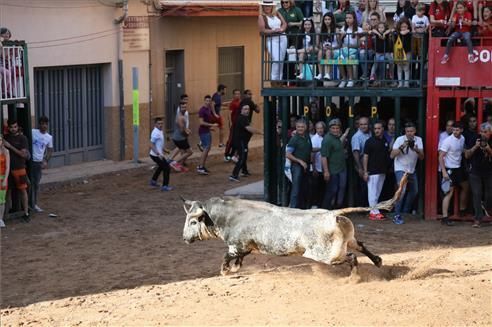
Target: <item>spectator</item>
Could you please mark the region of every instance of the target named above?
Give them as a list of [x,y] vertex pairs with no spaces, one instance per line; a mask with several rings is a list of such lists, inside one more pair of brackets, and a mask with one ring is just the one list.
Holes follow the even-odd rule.
[[443,37],[447,34],[448,24],[448,19],[450,18],[451,10],[448,0],[434,0],[430,6],[429,12],[431,28],[431,32],[432,36],[437,37]]
[[[343,27],[339,36],[339,42],[341,45],[341,52],[335,52],[335,59],[344,59],[353,60],[358,59],[358,46],[360,34],[362,33],[362,29],[358,27],[355,20],[355,16],[353,12],[347,12],[345,16],[345,26]],[[354,83],[353,79],[356,78],[357,72],[357,65],[341,65],[339,69],[342,80],[339,85],[340,88],[346,87],[353,87]]]
[[445,54],[441,60],[441,64],[446,64],[449,60],[449,54],[452,46],[455,41],[459,39],[463,39],[467,46],[468,50],[468,63],[474,63],[473,47],[471,39],[471,33],[472,17],[470,13],[466,11],[465,5],[460,2],[456,6],[456,13],[451,20],[451,24],[455,29],[454,33],[450,36],[447,42],[446,47]]
[[282,15],[278,14],[275,8],[275,4],[273,0],[262,0],[260,3],[260,14],[258,20],[259,29],[261,34],[266,36],[266,45],[270,57],[271,67],[271,79],[273,87],[280,87],[283,73],[283,61],[285,57],[287,48],[287,37],[281,33],[286,31],[287,25]]
[[384,133],[384,137],[390,146],[390,149],[392,149],[393,142],[395,141],[396,137],[396,122],[394,118],[390,118],[388,121],[387,126],[387,128]]
[[445,139],[453,133],[453,130],[454,120],[448,120],[446,123],[445,128],[446,129],[439,134],[438,147],[439,148],[442,142]]
[[[187,108],[188,102],[182,101],[179,107],[179,111],[175,119],[174,127],[172,136],[172,140],[178,150],[176,155],[179,154],[174,161],[177,163],[176,167],[179,167],[179,171],[188,171],[188,169],[184,166],[186,159],[192,155],[192,151],[188,141],[188,138],[192,131],[186,126],[189,126],[189,122],[187,116],[188,113]],[[173,157],[170,158],[173,160]]]
[[236,148],[239,154],[239,159],[234,168],[232,174],[229,178],[230,181],[239,182],[239,173],[241,170],[241,176],[246,177],[250,176],[247,166],[248,148],[248,144],[253,133],[262,134],[262,132],[250,126],[250,122],[248,117],[250,109],[248,105],[244,105],[241,109],[241,113],[237,118],[237,120],[235,124],[233,144],[234,148]]
[[479,18],[478,11],[477,13],[478,7],[478,1],[476,0],[458,0],[456,1],[452,1],[452,7],[450,17],[454,17],[457,11],[457,5],[460,1],[464,6],[466,11],[471,14],[471,19],[472,23],[471,25],[475,27]]
[[416,133],[416,126],[412,123],[407,123],[405,126],[405,135],[398,137],[394,142],[390,156],[394,161],[394,166],[396,181],[398,185],[406,172],[408,175],[408,182],[401,195],[400,199],[395,206],[395,215],[392,221],[396,224],[403,224],[404,220],[400,213],[407,213],[411,211],[415,197],[418,193],[418,185],[417,174],[415,170],[418,160],[423,160],[424,158],[423,143],[421,138],[415,135]]
[[367,185],[364,179],[363,159],[364,153],[364,147],[367,140],[371,137],[371,133],[369,127],[369,119],[366,117],[361,117],[359,120],[359,127],[357,132],[352,136],[351,145],[352,149],[352,153],[354,160],[354,167],[358,174],[358,183],[359,189],[356,195],[356,201],[357,205],[362,207],[367,206]]
[[368,23],[364,23],[362,28],[363,32],[363,35],[360,39],[360,47],[359,51],[360,65],[362,69],[362,75],[361,80],[367,80],[368,76],[368,71],[371,67],[371,63],[373,62],[374,58],[374,54],[373,35],[371,27]]
[[468,149],[474,146],[476,141],[479,136],[477,132],[477,124],[478,126],[477,117],[475,116],[471,116],[467,117],[467,122],[465,130],[464,130],[462,135],[464,136],[465,140],[465,148]]
[[316,133],[311,136],[312,152],[311,156],[312,168],[311,185],[310,190],[312,190],[311,204],[317,208],[321,208],[322,204],[324,189],[323,170],[321,156],[321,151],[322,143],[325,133],[326,125],[323,121],[318,121],[315,126]]
[[406,18],[407,20],[411,20],[413,16],[416,12],[414,8],[412,7],[411,6],[410,1],[406,0],[397,0],[396,10],[394,15],[393,18],[394,23],[397,24],[401,19]]
[[224,162],[229,162],[232,158],[232,157],[236,152],[233,146],[233,134],[235,129],[235,125],[240,112],[241,95],[240,90],[234,88],[233,92],[233,96],[232,100],[229,105],[230,114],[229,129],[229,135],[228,140],[226,144],[224,158]]
[[389,144],[384,137],[384,130],[383,123],[379,121],[373,125],[374,135],[366,141],[364,148],[364,155],[363,159],[364,175],[363,179],[367,183],[368,193],[368,202],[370,207],[372,208],[369,215],[369,220],[384,220],[384,215],[375,207],[378,202],[384,183],[389,164]]
[[[28,140],[20,131],[20,127],[16,121],[8,121],[9,134],[4,138],[4,145],[10,152],[10,167],[11,185],[14,186],[20,195],[21,199],[22,209],[24,210],[24,214],[22,218],[25,223],[30,221],[28,202],[28,195],[27,191],[28,185],[28,177],[26,171],[26,160],[29,160],[30,156],[28,149]],[[10,187],[8,194],[10,195]]]
[[479,35],[482,37],[487,38],[483,40],[482,44],[485,46],[492,46],[492,8],[490,7],[483,7],[483,13],[480,17],[479,28]]
[[292,184],[290,199],[290,208],[299,208],[304,209],[306,208],[307,200],[305,196],[307,194],[309,166],[311,157],[312,147],[310,138],[306,134],[306,130],[307,126],[305,121],[302,118],[296,121],[296,132],[288,142],[286,152],[286,156],[291,162]]
[[370,80],[374,82],[373,85],[375,86],[379,86],[385,78],[386,72],[386,63],[390,63],[390,80],[392,77],[393,65],[391,64],[393,60],[393,43],[390,34],[393,31],[387,28],[385,23],[380,22],[378,25],[377,30],[372,30],[375,36],[374,40],[375,54],[375,58],[373,68],[372,68]]
[[384,11],[384,7],[380,6],[379,5],[379,1],[377,0],[368,0],[368,2],[365,11],[363,15],[363,22],[371,23],[370,22],[370,18],[373,13],[377,13],[379,16],[380,22],[386,23],[386,17]]
[[397,24],[397,38],[400,38],[403,48],[404,54],[405,52],[404,60],[396,61],[397,65],[398,87],[409,87],[410,73],[411,48],[412,40],[412,34],[410,28],[410,23],[406,17],[401,18]]
[[325,189],[322,204],[322,208],[327,209],[332,209],[334,201],[336,207],[341,207],[343,203],[347,181],[347,169],[343,141],[341,138],[341,122],[338,118],[334,118],[329,123],[329,132],[324,136],[321,147],[321,158],[323,170],[323,176],[325,183]]
[[488,208],[492,208],[492,125],[486,123],[481,125],[480,130],[480,135],[472,146],[467,146],[465,152],[465,156],[468,160],[470,164],[470,168],[469,179],[473,198],[474,216],[474,222],[473,227],[480,227],[484,212],[482,204],[482,199],[485,199],[485,204]]
[[315,78],[320,79],[324,71],[323,80],[330,80],[332,75],[331,70],[332,65],[326,64],[322,65],[321,62],[322,59],[328,60],[332,59],[333,51],[339,48],[336,33],[337,32],[335,23],[335,19],[332,13],[330,11],[324,15],[322,19],[321,32],[319,36],[318,47],[319,45],[318,57],[319,67],[318,69],[319,75]]
[[301,118],[296,115],[292,114],[289,119],[289,126],[290,124],[287,134],[289,140],[293,135],[293,134],[296,129],[296,122]]
[[9,41],[11,37],[11,33],[9,29],[1,26],[0,31],[0,94],[5,93],[0,98],[6,98],[12,96],[11,83],[11,73],[7,62],[9,57],[5,58],[3,56],[5,51],[3,51],[3,46],[2,41]]
[[47,169],[49,161],[53,152],[53,137],[48,132],[48,125],[49,121],[46,116],[41,116],[38,121],[38,129],[32,129],[32,151],[33,149],[31,172],[32,179],[31,188],[31,205],[35,212],[44,212],[38,205],[38,200],[40,183],[42,176],[42,169]]
[[6,196],[7,191],[8,181],[10,170],[10,155],[9,151],[5,147],[3,138],[0,133],[0,228],[6,227],[3,219],[5,210]]
[[313,16],[313,0],[301,0],[299,1],[295,1],[295,4],[301,9],[303,14],[304,14],[304,17],[308,17],[308,18]]
[[356,17],[357,25],[361,27],[363,26],[363,15],[365,11],[366,7],[366,0],[359,0],[357,8],[355,9],[355,13]]
[[[390,199],[394,194],[396,187],[396,180],[394,172],[394,160],[389,157],[389,162],[384,184],[383,185],[383,189],[380,196],[381,199],[384,200]],[[387,123],[386,129],[384,132],[384,137],[389,146],[389,150],[390,152],[396,139],[396,122],[394,118],[390,118]]]
[[[286,46],[290,49],[295,49],[297,45],[297,35],[299,34],[301,25],[304,18],[304,16],[301,9],[295,5],[295,0],[281,0],[281,8],[277,11],[281,14],[287,25],[286,32],[288,40],[288,45]],[[295,62],[291,62],[283,66],[284,70],[283,74],[290,80],[295,80]],[[253,109],[251,107],[251,112]]]
[[426,37],[430,23],[428,18],[425,14],[425,4],[419,4],[416,8],[416,14],[412,17],[411,21],[412,27],[412,52],[413,58],[417,59],[423,55],[423,49],[424,37],[426,40]]
[[227,87],[223,84],[219,84],[217,88],[217,92],[215,92],[212,96],[212,102],[213,114],[218,125],[219,133],[219,147],[224,147],[223,138],[223,119],[221,115],[221,111],[222,107],[226,105],[223,101],[222,99],[226,92]]
[[298,37],[297,42],[297,51],[299,58],[299,68],[300,74],[295,78],[302,79],[311,79],[314,75],[313,68],[312,64],[304,65],[305,60],[310,61],[312,55],[317,54],[317,39],[315,30],[314,23],[311,19],[304,19],[301,26],[301,33]]
[[157,164],[150,182],[150,185],[156,187],[158,186],[157,181],[161,172],[163,173],[163,180],[162,185],[160,189],[165,192],[175,189],[169,185],[170,175],[170,166],[166,159],[164,155],[165,143],[164,135],[162,130],[163,126],[163,122],[162,118],[156,118],[154,121],[154,128],[151,134],[150,143],[150,156],[153,161]]
[[351,6],[350,1],[351,0],[339,0],[338,4],[338,8],[334,11],[334,15],[336,24],[340,28],[344,26],[346,21],[346,14],[348,13],[352,13],[354,17],[354,24],[357,25],[357,22],[355,16],[355,9]]
[[212,144],[211,127],[217,127],[218,125],[214,119],[213,112],[211,106],[211,96],[207,94],[204,98],[204,105],[200,109],[198,114],[199,118],[199,127],[198,132],[203,150],[198,167],[197,168],[197,173],[201,175],[208,175],[209,173],[208,169],[205,166],[206,161]]
[[[462,126],[459,122],[455,122],[453,126],[453,133],[444,140],[439,147],[439,164],[441,168],[443,183],[446,181],[451,181],[451,186],[449,190],[445,195],[442,202],[442,212],[443,216],[441,222],[443,225],[452,226],[453,222],[449,220],[448,216],[449,212],[449,204],[454,192],[454,189],[461,185],[463,195],[467,190],[464,184],[466,180],[465,171],[462,165],[462,157],[464,150],[465,140],[462,134],[463,130]],[[460,204],[460,211],[464,211],[466,208],[466,202]]]

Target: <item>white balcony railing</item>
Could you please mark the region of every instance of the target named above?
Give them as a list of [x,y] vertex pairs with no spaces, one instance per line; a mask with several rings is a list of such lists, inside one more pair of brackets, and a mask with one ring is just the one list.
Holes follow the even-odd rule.
[[26,96],[24,74],[24,46],[11,45],[4,45],[0,49],[0,101],[7,100],[11,100],[24,99]]

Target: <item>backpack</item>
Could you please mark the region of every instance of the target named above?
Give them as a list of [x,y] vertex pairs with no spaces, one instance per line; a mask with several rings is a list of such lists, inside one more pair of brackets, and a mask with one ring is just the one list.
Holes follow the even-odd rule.
[[405,51],[403,47],[403,44],[401,39],[400,36],[398,36],[396,41],[394,44],[393,55],[394,53],[394,61],[397,63],[402,63],[406,61],[407,61],[407,57]]

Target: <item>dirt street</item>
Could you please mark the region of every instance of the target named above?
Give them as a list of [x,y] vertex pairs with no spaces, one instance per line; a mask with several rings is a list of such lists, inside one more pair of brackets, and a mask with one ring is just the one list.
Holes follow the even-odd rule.
[[[348,265],[330,267],[302,258],[253,255],[246,257],[241,272],[225,277],[219,277],[220,264],[226,248],[222,241],[196,242],[188,246],[181,240],[185,214],[178,196],[203,200],[244,183],[261,179],[262,169],[261,160],[251,163],[252,176],[236,185],[226,180],[233,166],[223,163],[209,166],[212,173],[209,177],[197,176],[194,172],[171,176],[175,190],[166,194],[149,187],[150,169],[140,169],[90,179],[87,184],[64,185],[43,193],[39,204],[47,211],[35,216],[29,225],[14,220],[7,222],[7,228],[1,231],[1,326],[89,326],[97,325],[122,326],[189,325],[275,325],[472,326],[491,326],[492,296],[492,226],[473,230],[470,223],[460,223],[454,228],[441,227],[437,222],[410,220],[398,227],[389,221],[373,222],[362,216],[353,217],[358,237],[374,252],[383,258],[383,268],[376,268],[366,257],[359,256],[361,281],[350,280]],[[56,213],[58,218],[49,218],[48,213]]]

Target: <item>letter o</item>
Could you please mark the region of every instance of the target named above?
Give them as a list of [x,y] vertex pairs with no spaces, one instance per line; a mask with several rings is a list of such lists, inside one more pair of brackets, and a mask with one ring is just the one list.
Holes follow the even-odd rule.
[[325,110],[325,113],[326,117],[331,117],[331,115],[332,111],[330,106],[327,106]]
[[480,52],[480,61],[484,63],[491,61],[491,52],[487,51],[488,50],[484,50]]

